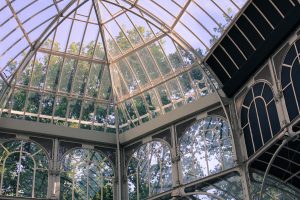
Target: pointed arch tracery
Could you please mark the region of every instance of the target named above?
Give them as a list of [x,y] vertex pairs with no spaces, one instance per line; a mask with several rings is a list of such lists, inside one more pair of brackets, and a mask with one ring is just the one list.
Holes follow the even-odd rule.
[[274,97],[274,94],[271,87],[267,82],[259,81],[252,86],[247,93],[244,99],[241,110],[241,126],[244,134],[244,138],[246,146],[248,156],[252,155],[273,137],[281,129]]

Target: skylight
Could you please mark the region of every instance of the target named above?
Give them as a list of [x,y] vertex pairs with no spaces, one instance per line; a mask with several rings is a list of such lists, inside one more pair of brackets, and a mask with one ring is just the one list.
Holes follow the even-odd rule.
[[164,114],[213,92],[217,84],[207,69],[203,66],[202,62],[229,25],[245,4],[246,0],[168,0],[164,1],[154,0],[58,0],[49,1],[37,0],[28,1],[16,0],[0,0],[0,84],[2,107],[2,117],[7,117],[93,130],[116,133],[116,125],[123,132]]

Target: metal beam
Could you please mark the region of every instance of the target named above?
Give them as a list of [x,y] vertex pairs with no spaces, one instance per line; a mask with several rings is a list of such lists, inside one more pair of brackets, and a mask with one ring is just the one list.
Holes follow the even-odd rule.
[[67,58],[75,59],[80,61],[84,61],[91,62],[99,64],[107,64],[107,61],[103,60],[96,59],[84,56],[72,54],[64,52],[55,51],[43,48],[39,48],[37,52],[46,53],[52,55],[59,56]]
[[1,125],[0,130],[4,131],[8,131],[12,133],[32,134],[49,136],[51,137],[66,138],[73,140],[79,140],[83,142],[101,143],[111,145],[116,145],[116,141],[115,134],[111,134],[103,132],[97,131],[78,129],[68,127],[60,126],[55,126],[51,124],[47,124],[22,120],[19,120],[7,118],[0,118],[0,123]]
[[153,43],[167,35],[164,34],[162,33],[157,36],[156,36],[149,40],[144,43],[141,43],[141,44],[134,47],[133,48],[133,49],[129,51],[124,53],[125,54],[120,55],[113,59],[112,60],[112,61],[110,62],[115,63],[124,58],[127,57],[135,52],[136,52],[141,49],[148,46]]
[[148,122],[129,130],[125,133],[120,135],[120,140],[121,144],[126,144],[135,139],[143,137],[150,133],[167,126],[189,116],[195,115],[197,113],[203,112],[206,110],[216,106],[220,106],[220,102],[219,101],[218,96],[215,92],[206,96],[202,97],[197,100],[182,107],[180,107],[170,112],[153,119]]
[[[86,0],[80,4],[76,6],[75,7],[69,14],[64,17],[63,18],[62,20],[57,23],[58,20],[60,19],[64,12],[66,12],[73,4],[77,2],[77,0],[72,0],[62,9],[60,13],[58,13],[54,19],[53,19],[47,27],[36,40],[37,42],[32,46],[30,50],[21,62],[17,70],[14,72],[9,81],[9,86],[18,73],[24,69],[30,61],[33,56],[34,56],[38,49],[49,36],[65,19],[75,10],[76,10],[82,5],[88,1],[89,0]],[[55,25],[53,24],[58,23]]]
[[22,23],[18,17],[14,9],[9,0],[6,0],[6,2],[10,9],[13,14],[14,17],[18,24],[18,25],[27,41],[32,48],[32,42],[31,42],[29,37],[24,28]]

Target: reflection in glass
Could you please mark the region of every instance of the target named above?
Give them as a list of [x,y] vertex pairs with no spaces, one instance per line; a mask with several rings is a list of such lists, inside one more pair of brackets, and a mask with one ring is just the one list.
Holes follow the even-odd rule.
[[[119,120],[120,128],[124,131],[139,125],[213,92],[209,79],[216,83],[211,74],[207,76],[202,72],[204,68],[195,57],[206,57],[214,45],[245,4],[246,0],[233,1],[229,0],[195,0],[191,1],[183,0],[179,1],[169,0],[134,1],[130,0],[118,1],[114,0],[100,1],[75,1],[67,0],[53,1],[35,0],[33,1],[1,1],[0,6],[1,19],[0,48],[0,95],[6,83],[15,78],[16,84],[12,84],[8,101],[4,107],[2,116],[67,126],[116,133],[116,124],[107,123],[110,117],[107,113],[104,122],[99,123],[92,117],[83,119],[74,107],[79,106],[78,110],[83,110],[84,102],[89,101],[96,106],[100,104],[108,108],[113,104],[117,106],[116,110],[121,110],[124,120]],[[126,110],[126,102],[133,104],[133,111]],[[26,58],[30,60],[26,66],[21,65]],[[96,115],[95,108],[90,110],[90,115]],[[45,113],[42,106],[50,104]],[[167,34],[171,29],[175,34]],[[194,49],[188,51],[188,45]],[[15,18],[20,19],[19,24]],[[114,94],[112,99],[112,90]]]
[[211,116],[200,120],[196,122],[186,130],[184,134],[180,139],[181,164],[183,176],[184,183],[186,183],[224,170],[233,167],[234,163],[232,145],[229,124],[223,119],[219,117],[215,116]]
[[[262,199],[260,200],[269,200],[278,199],[291,200],[300,199],[300,193],[299,189],[296,188],[291,185],[284,183],[280,180],[270,175],[269,174],[265,180],[264,189],[264,190],[262,194]],[[262,180],[263,180],[264,172],[259,171],[255,170],[256,171],[251,171],[249,175],[250,176],[251,186],[251,199],[255,200],[259,200],[260,193]]]
[[128,164],[127,172],[128,184],[128,190],[129,200],[140,200],[145,199],[156,194],[169,190],[172,186],[172,175],[171,158],[169,146],[161,142],[156,141],[152,141],[152,142],[142,145],[138,150],[134,152]]
[[61,169],[60,186],[60,200],[72,200],[76,199],[89,200],[113,200],[114,171],[112,165],[104,155],[97,151],[86,149],[75,149],[67,154],[62,161]]
[[30,141],[12,140],[0,144],[0,167],[2,172],[1,176],[1,190],[0,194],[6,196],[28,197],[45,198],[47,194],[48,180],[48,158],[45,151],[38,145]]
[[189,187],[188,186],[185,190],[186,194],[193,193],[186,197],[181,200],[187,199],[190,199],[195,200],[193,199],[210,200],[244,200],[243,191],[240,175],[236,172],[230,172],[230,173],[211,180],[205,182],[201,182],[193,186]]

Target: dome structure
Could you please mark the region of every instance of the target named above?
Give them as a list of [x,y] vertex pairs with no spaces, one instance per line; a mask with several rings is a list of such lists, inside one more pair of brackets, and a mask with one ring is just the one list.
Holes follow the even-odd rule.
[[116,200],[241,200],[300,199],[300,82],[298,77],[300,70],[300,0],[73,0],[0,0],[0,199]]
[[2,115],[9,117],[56,124],[61,124],[73,127],[111,132],[116,132],[116,125],[123,132],[202,97],[213,91],[218,85],[208,68],[204,66],[203,61],[218,40],[244,5],[245,1],[163,1],[52,1],[45,2],[39,1],[20,1],[3,1],[1,5],[1,71],[1,89],[4,93],[7,85],[7,98]]

